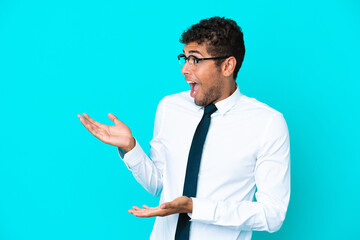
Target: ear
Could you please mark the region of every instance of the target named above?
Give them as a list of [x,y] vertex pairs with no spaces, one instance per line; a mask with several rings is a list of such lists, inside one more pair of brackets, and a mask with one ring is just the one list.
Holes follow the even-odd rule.
[[235,57],[232,56],[228,58],[222,63],[222,72],[225,77],[228,77],[232,75],[235,69],[236,63],[237,62],[235,58]]

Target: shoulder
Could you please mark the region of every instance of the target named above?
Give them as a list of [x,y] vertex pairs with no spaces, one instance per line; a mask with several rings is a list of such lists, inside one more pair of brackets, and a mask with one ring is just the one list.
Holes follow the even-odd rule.
[[197,108],[199,107],[195,105],[194,100],[190,95],[190,91],[185,91],[183,92],[182,92],[166,96],[160,101],[159,106],[167,109],[177,109],[177,110],[181,109],[185,109],[192,110]]
[[193,102],[191,97],[189,91],[186,91],[182,92],[166,96],[160,101],[161,103],[172,104],[185,103],[189,102],[189,103]]
[[245,96],[244,96],[243,100],[245,104],[252,112],[256,113],[258,121],[262,123],[266,130],[267,131],[274,136],[280,134],[286,135],[288,134],[288,130],[286,121],[282,113],[266,104],[255,99],[256,98],[252,98]]
[[264,130],[273,127],[278,126],[284,128],[286,127],[286,122],[282,113],[270,106],[256,99],[242,94],[238,100],[232,112],[231,116],[239,120],[243,120],[255,126],[260,129]]
[[282,113],[266,104],[256,99],[242,94],[242,95],[237,105],[238,108],[244,111],[256,113],[256,114],[265,118],[272,118],[276,116],[281,116],[282,118]]
[[253,124],[265,134],[271,139],[286,136],[288,136],[288,129],[287,124],[284,117],[282,113],[266,104],[254,98],[249,97],[242,95],[237,105],[237,109],[241,111],[243,115],[243,117]]

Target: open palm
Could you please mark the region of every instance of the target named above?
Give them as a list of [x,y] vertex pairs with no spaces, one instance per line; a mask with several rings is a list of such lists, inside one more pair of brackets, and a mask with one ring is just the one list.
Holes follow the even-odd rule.
[[135,141],[132,135],[129,127],[122,122],[115,116],[109,112],[108,116],[115,124],[115,126],[109,126],[98,122],[89,117],[85,112],[84,117],[79,114],[78,117],[87,130],[100,140],[108,144],[123,148],[126,152],[132,149],[135,145]]

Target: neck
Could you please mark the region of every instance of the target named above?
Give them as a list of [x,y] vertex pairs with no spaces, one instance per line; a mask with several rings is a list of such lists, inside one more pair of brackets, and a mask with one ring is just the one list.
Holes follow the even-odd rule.
[[235,81],[230,79],[229,84],[228,84],[224,86],[223,96],[212,103],[214,103],[215,104],[220,101],[227,98],[233,94],[236,90],[237,89],[237,85]]

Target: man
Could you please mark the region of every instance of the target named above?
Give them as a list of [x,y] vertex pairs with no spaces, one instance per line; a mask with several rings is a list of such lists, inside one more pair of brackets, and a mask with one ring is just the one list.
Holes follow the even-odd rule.
[[[282,114],[262,103],[241,94],[235,81],[243,60],[245,51],[242,31],[235,22],[229,19],[215,17],[201,21],[182,34],[180,41],[184,44],[183,54],[178,55],[185,79],[190,84],[191,90],[166,97],[160,102],[156,114],[153,138],[149,157],[145,154],[127,126],[110,113],[109,117],[116,126],[107,126],[97,122],[84,113],[84,117],[78,115],[83,125],[95,136],[104,142],[119,147],[120,156],[138,181],[145,189],[154,195],[161,194],[160,205],[156,207],[134,207],[128,212],[139,217],[148,217],[157,216],[150,239],[251,239],[252,231],[277,231],[281,226],[286,214],[290,193],[290,161],[288,129]],[[256,201],[252,201],[255,193]]]

